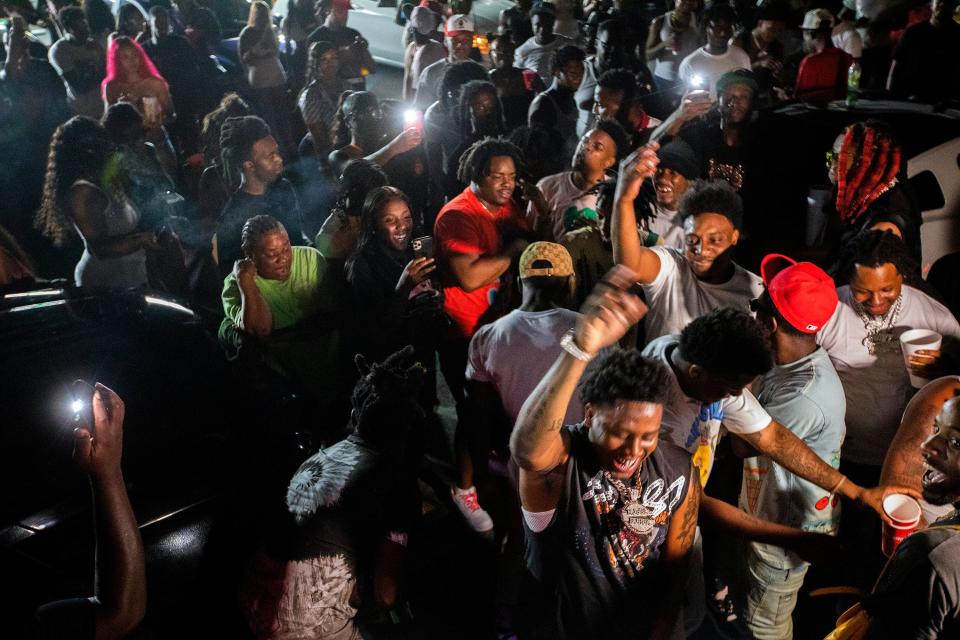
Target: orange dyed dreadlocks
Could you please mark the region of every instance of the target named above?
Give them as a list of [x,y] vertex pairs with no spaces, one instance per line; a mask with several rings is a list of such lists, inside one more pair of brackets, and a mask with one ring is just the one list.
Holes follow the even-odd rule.
[[[838,189],[836,207],[843,222],[849,225],[854,224],[877,198],[894,186],[901,165],[901,150],[884,124],[873,122],[854,124],[847,128],[838,158]],[[845,170],[848,158],[853,158],[849,170]]]

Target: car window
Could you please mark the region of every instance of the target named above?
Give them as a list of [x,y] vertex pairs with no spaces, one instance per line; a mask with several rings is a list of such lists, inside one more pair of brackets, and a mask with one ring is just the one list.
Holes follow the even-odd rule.
[[921,211],[925,211],[939,209],[943,207],[945,203],[945,199],[943,191],[939,182],[933,172],[929,170],[924,170],[910,178],[909,182],[915,194],[917,194]]

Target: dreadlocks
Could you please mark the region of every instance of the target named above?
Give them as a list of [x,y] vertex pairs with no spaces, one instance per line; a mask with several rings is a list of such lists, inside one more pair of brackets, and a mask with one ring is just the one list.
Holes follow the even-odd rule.
[[[458,102],[458,107],[455,118],[459,125],[462,138],[465,141],[478,135],[494,136],[504,134],[505,127],[501,104],[497,94],[497,89],[491,82],[483,80],[471,80],[462,86]],[[476,118],[473,113],[473,102],[476,97],[483,94],[491,95],[493,105],[489,114],[482,118]]]
[[351,398],[353,424],[358,434],[367,442],[374,445],[388,443],[395,437],[404,437],[393,428],[407,417],[418,418],[420,410],[414,398],[426,373],[425,367],[415,360],[413,347],[409,345],[387,357],[382,363],[369,364],[360,353],[354,359],[361,376],[354,389]]
[[845,248],[841,260],[840,280],[837,284],[848,283],[857,266],[875,268],[888,263],[893,264],[899,274],[903,275],[905,284],[928,291],[922,279],[914,276],[918,271],[916,264],[905,243],[898,237],[889,231],[874,230],[858,234]]
[[501,156],[508,156],[512,159],[519,175],[523,166],[523,161],[521,152],[513,143],[499,138],[485,138],[474,143],[461,155],[457,174],[457,178],[463,183],[478,183],[485,176],[489,174],[491,158]]
[[[851,226],[861,217],[871,204],[896,184],[901,167],[901,150],[888,126],[880,121],[868,121],[863,123],[857,123],[847,128],[839,153],[837,169],[837,192],[836,207],[842,221]],[[851,167],[846,169],[848,161]]]
[[260,140],[271,136],[271,130],[264,120],[256,116],[229,117],[224,123],[221,129],[220,142],[221,154],[225,177],[230,191],[234,190],[239,186],[242,173],[243,162],[250,159],[253,146]]

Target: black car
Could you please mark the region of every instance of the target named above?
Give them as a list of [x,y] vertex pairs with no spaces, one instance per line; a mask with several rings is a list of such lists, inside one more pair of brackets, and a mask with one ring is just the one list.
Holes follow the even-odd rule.
[[171,299],[141,291],[93,295],[64,287],[0,296],[0,342],[3,462],[0,467],[0,578],[5,596],[2,600],[3,638],[29,637],[32,614],[39,605],[52,600],[93,595],[94,544],[90,489],[87,480],[72,464],[71,382],[77,378],[102,382],[117,391],[126,404],[122,469],[146,547],[149,611],[137,637],[243,637],[244,629],[235,609],[237,582],[250,541],[257,539],[251,523],[258,490],[273,491],[260,472],[284,454],[283,415],[249,391],[230,369],[193,310]]

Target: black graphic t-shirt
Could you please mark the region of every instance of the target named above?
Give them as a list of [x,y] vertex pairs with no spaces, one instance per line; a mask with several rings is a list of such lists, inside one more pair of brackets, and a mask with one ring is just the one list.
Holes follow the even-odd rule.
[[667,580],[659,569],[658,561],[673,514],[687,495],[691,466],[690,453],[664,441],[644,462],[637,504],[630,505],[624,515],[625,503],[617,489],[604,477],[584,424],[565,427],[570,433],[570,456],[566,469],[565,488],[552,521],[546,529],[536,534],[525,525],[527,544],[527,564],[533,575],[550,594],[560,637],[570,638],[599,638],[610,639],[647,637],[659,610],[659,601],[665,591]]

